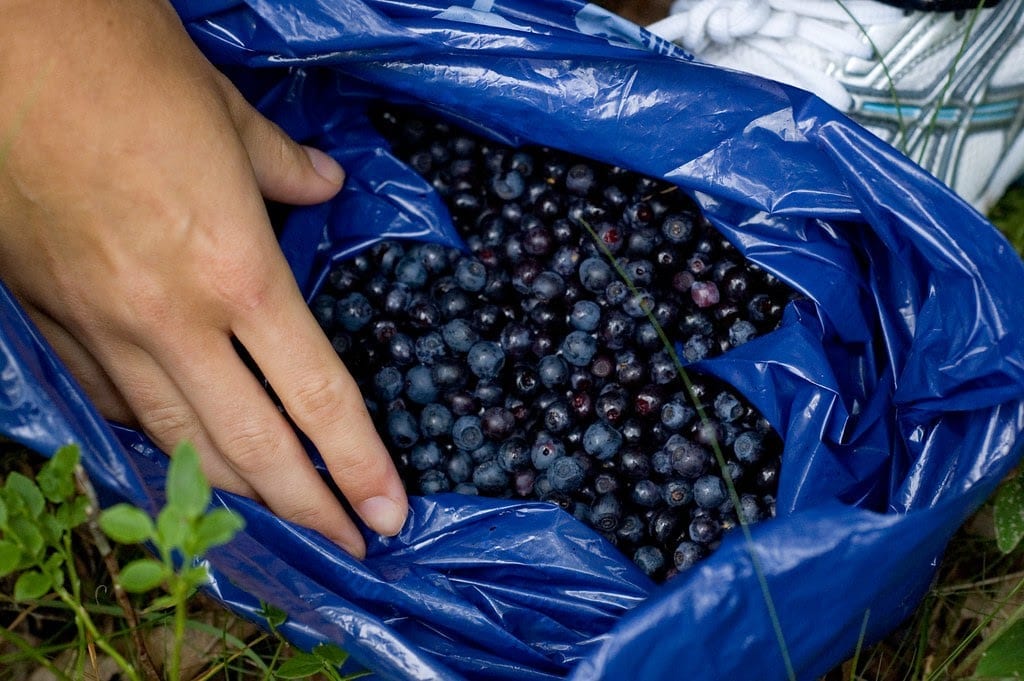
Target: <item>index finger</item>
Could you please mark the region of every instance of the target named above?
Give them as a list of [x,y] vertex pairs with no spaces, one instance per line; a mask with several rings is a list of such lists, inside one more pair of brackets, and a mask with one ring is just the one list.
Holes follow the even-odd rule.
[[[276,393],[293,422],[317,447],[334,481],[353,509],[368,526],[382,535],[393,536],[401,530],[408,512],[408,500],[397,470],[369,415],[358,387],[303,300],[290,271],[271,279],[278,284],[260,302],[233,325],[234,334],[246,348]],[[279,263],[287,270],[282,256]]]

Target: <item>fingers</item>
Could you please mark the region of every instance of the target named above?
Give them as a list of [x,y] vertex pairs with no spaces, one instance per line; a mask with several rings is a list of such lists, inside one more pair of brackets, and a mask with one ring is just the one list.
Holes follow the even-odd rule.
[[[400,532],[408,511],[408,501],[398,473],[369,416],[358,388],[294,287],[279,286],[270,294],[263,309],[255,309],[237,322],[234,332],[250,352],[275,390],[293,421],[315,444],[340,490],[366,524],[380,534],[392,536]],[[273,310],[273,323],[268,323],[267,315]]]
[[64,328],[48,315],[37,308],[22,301],[24,309],[89,397],[99,412],[106,418],[128,425],[133,425],[136,421],[128,404],[93,355]]
[[109,368],[111,378],[128,404],[141,427],[161,450],[169,453],[182,441],[192,442],[200,453],[203,472],[214,486],[251,498],[258,498],[257,492],[221,456],[202,421],[175,383],[148,353],[140,348],[110,339],[96,349],[96,358]]
[[211,333],[208,337],[196,338],[189,349],[170,353],[160,359],[170,368],[179,389],[211,435],[212,445],[237,475],[246,480],[263,502],[279,516],[318,531],[357,557],[365,555],[365,545],[361,535],[333,493],[320,477],[292,429],[254,376],[238,357],[228,337]]
[[342,167],[327,154],[319,150],[298,144],[246,102],[231,84],[221,84],[231,115],[249,157],[260,190],[266,198],[295,205],[305,205],[323,202],[335,195],[341,187],[345,176]]

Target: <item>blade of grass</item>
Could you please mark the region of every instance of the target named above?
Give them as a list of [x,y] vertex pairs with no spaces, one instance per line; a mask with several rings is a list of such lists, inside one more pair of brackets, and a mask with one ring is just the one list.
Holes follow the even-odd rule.
[[[749,524],[740,512],[741,502],[733,480],[729,474],[725,458],[717,438],[712,438],[712,447],[745,540],[754,570],[765,602],[789,680],[796,681],[796,676],[785,640],[776,608],[768,586],[767,580],[754,544]],[[703,404],[696,396],[693,383],[671,341],[648,305],[643,307],[646,316],[656,331],[660,340],[674,363],[677,373],[681,378],[694,406],[702,425],[707,426],[710,422]],[[633,296],[639,296],[639,292],[634,283],[605,244],[587,221],[580,219],[581,223],[625,284]]]

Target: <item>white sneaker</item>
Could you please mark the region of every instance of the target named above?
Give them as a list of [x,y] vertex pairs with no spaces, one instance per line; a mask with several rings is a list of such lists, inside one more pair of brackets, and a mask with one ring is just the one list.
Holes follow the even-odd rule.
[[872,0],[676,0],[668,17],[648,27],[652,33],[675,42],[705,62],[766,77],[811,91],[908,155],[984,213],[1002,196],[1008,185],[1024,171],[1024,0],[1003,0],[997,7],[956,12],[907,11]]

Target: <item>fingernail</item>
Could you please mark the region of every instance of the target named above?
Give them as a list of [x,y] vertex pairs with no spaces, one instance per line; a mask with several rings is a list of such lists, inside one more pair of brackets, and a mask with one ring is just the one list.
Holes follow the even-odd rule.
[[307,146],[302,146],[319,176],[335,185],[339,185],[344,181],[345,175],[344,171],[338,162],[321,150]]
[[364,501],[356,507],[359,514],[366,524],[380,534],[387,536],[393,536],[398,534],[404,525],[407,514],[407,507],[401,505],[391,498],[384,496],[375,496]]

